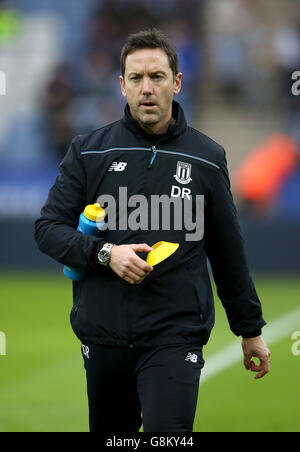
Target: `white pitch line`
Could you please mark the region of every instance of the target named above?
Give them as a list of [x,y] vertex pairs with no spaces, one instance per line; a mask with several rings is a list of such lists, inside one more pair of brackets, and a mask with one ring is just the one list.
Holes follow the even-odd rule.
[[[229,345],[219,352],[208,357],[205,361],[205,365],[201,373],[200,384],[202,384],[206,381],[224,370],[240,361],[243,365],[243,356],[241,344],[241,339]],[[298,308],[285,315],[280,317],[264,327],[262,331],[262,336],[268,346],[280,340],[288,335],[291,335],[295,329],[300,330],[300,308]]]

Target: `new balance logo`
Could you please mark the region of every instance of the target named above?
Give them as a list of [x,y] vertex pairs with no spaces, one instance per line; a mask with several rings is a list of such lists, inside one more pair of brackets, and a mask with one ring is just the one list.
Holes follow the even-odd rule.
[[198,358],[197,354],[193,353],[191,353],[189,352],[186,357],[185,359],[186,361],[190,361],[194,363],[197,363]]
[[127,163],[125,162],[113,162],[109,168],[108,172],[109,171],[124,171],[127,165]]

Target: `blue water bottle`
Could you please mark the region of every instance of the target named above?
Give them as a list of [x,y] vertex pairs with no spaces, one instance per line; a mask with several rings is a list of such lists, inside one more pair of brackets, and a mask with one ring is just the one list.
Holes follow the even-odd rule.
[[[84,234],[96,236],[100,234],[101,228],[104,224],[105,210],[101,208],[100,204],[96,203],[86,206],[86,207],[83,213],[81,213],[79,220],[79,224],[77,230]],[[64,266],[63,274],[73,281],[80,281],[84,278],[86,271],[85,269],[72,268],[67,266]]]

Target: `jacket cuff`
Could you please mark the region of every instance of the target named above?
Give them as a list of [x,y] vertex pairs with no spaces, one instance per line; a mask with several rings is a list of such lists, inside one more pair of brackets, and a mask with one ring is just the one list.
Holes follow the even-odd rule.
[[260,329],[253,331],[246,334],[242,334],[242,338],[251,338],[259,336],[262,334],[262,330]]

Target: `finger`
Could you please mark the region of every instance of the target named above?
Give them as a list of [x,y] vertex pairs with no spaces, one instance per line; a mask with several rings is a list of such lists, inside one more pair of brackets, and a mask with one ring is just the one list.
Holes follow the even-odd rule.
[[263,370],[254,376],[254,379],[258,379],[261,378],[269,372],[269,370],[265,370],[267,369]]
[[130,271],[131,271],[139,278],[143,278],[149,273],[144,272],[141,268],[134,264],[132,266],[131,264]]
[[244,365],[247,370],[249,370],[251,367],[251,355],[244,355]]
[[132,271],[138,276],[141,278],[145,278],[152,270],[152,268],[151,266],[149,270],[148,267],[144,268],[142,268],[134,263],[132,267]]
[[133,250],[133,251],[138,252],[147,252],[147,253],[153,250],[153,248],[148,245],[144,243],[142,244],[134,244],[130,245]]
[[123,280],[128,283],[132,285],[134,284],[133,280],[128,277],[129,276],[125,276],[121,278],[123,279]]
[[129,270],[126,270],[121,277],[127,282],[131,284],[137,284],[141,282],[144,278],[145,277],[141,277],[135,273]]
[[141,270],[145,276],[146,275],[153,271],[153,267],[149,265],[146,261],[135,255],[131,262],[131,264],[138,268],[140,272]]
[[250,361],[250,368],[252,372],[257,372],[261,371],[263,366],[260,363],[259,365],[254,362],[255,361]]
[[260,360],[259,366],[252,361],[251,362],[251,371],[254,372],[258,372],[258,374],[253,377],[256,379],[257,379],[261,378],[270,371],[270,364],[268,360]]
[[123,277],[124,275],[128,276],[130,273],[130,276],[135,275],[134,281],[137,278],[141,279],[148,275],[153,269],[148,263],[134,254],[133,254],[123,266],[122,270],[120,272],[119,276]]

